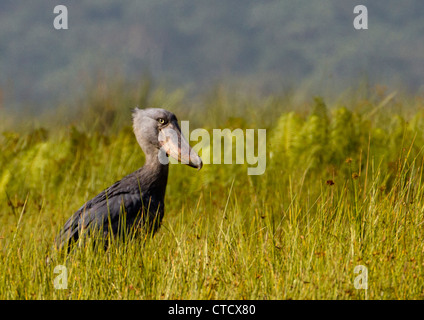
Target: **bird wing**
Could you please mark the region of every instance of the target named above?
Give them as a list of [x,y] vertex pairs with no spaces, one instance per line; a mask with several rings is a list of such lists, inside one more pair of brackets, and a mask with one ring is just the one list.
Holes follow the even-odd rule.
[[141,191],[134,187],[134,184],[124,183],[121,180],[102,192],[86,203],[69,218],[60,232],[56,239],[56,244],[59,248],[72,240],[77,241],[80,237],[83,231],[102,230],[107,233],[110,221],[112,227],[117,227],[122,212],[124,211],[132,216],[139,214],[142,207],[142,196]]

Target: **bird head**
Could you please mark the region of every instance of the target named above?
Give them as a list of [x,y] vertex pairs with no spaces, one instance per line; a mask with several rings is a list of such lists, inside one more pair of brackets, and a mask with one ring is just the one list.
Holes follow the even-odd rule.
[[181,132],[176,116],[172,113],[164,109],[156,108],[151,108],[143,109],[135,108],[133,112],[133,127],[135,135],[139,144],[147,156],[149,154],[156,150],[158,155],[159,160],[163,165],[168,163],[167,157],[170,156],[176,159],[180,162],[200,170],[203,164],[201,159],[191,147]]

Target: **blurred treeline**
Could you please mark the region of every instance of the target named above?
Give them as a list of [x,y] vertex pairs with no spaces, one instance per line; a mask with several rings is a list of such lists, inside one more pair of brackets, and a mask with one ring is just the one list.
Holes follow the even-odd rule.
[[356,82],[358,77],[367,77],[370,81],[415,90],[423,86],[424,28],[422,21],[424,6],[421,0],[403,1],[401,7],[396,0],[372,1],[361,1],[369,10],[369,30],[357,32],[353,27],[353,9],[357,2],[334,0],[308,1],[304,0],[230,1],[151,0],[147,1],[87,0],[65,3],[69,13],[69,30],[59,32],[53,28],[53,8],[60,3],[48,1],[23,1],[1,0],[0,8],[0,85],[3,89],[3,105],[10,109],[22,104],[36,108],[53,108],[57,102],[83,95],[87,84],[98,76],[112,78],[117,74],[125,75],[126,80],[132,80],[149,71],[155,79],[164,79],[174,88],[188,86],[194,92],[215,82],[239,83],[259,87],[268,92],[277,92],[282,88],[301,88],[320,95],[337,92]]

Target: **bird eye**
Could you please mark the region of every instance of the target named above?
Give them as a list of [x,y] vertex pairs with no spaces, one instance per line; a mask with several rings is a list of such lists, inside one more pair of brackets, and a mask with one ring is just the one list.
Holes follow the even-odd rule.
[[160,124],[165,124],[166,122],[166,120],[162,118],[159,118],[158,121]]

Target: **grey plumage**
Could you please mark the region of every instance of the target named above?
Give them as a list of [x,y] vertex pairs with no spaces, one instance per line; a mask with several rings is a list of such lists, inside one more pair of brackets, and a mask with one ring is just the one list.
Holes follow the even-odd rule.
[[[59,248],[78,240],[83,236],[89,236],[95,231],[106,241],[111,231],[115,237],[122,231],[124,235],[135,234],[141,230],[154,234],[161,224],[164,214],[165,204],[164,200],[167,182],[169,165],[160,159],[166,159],[165,154],[176,158],[181,161],[185,161],[190,166],[200,169],[202,165],[201,159],[191,148],[182,135],[175,115],[163,109],[152,108],[143,110],[136,108],[133,114],[133,129],[138,142],[146,156],[145,166],[128,175],[108,188],[86,203],[69,218],[56,238],[55,244]],[[169,138],[172,135],[176,136],[178,140]],[[188,149],[188,154],[182,151]]]

